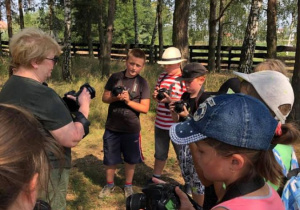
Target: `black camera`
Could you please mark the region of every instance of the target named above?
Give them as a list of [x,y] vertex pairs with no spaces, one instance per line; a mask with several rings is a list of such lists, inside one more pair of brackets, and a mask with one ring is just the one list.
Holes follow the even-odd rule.
[[180,201],[175,191],[175,187],[178,185],[170,184],[151,184],[142,189],[143,193],[139,193],[133,194],[126,199],[126,210],[138,210],[140,209],[155,210],[178,209],[180,205]]
[[126,90],[125,87],[121,86],[117,86],[113,88],[111,92],[112,94],[112,95],[116,97],[120,94],[125,90]]
[[162,88],[156,91],[158,91],[157,97],[156,95],[157,100],[161,101],[163,99],[166,97],[164,94],[165,93],[169,95],[169,91],[165,88]]
[[[81,93],[84,87],[87,89],[91,96],[91,100],[92,99],[95,97],[96,93],[95,89],[87,83],[84,83],[80,88],[78,92],[76,92],[73,90],[66,93],[64,95],[63,99],[67,105],[70,111],[70,112],[74,112],[78,111],[79,107],[78,101],[78,97]],[[76,97],[76,101],[73,100],[69,98],[67,98],[67,95],[71,95],[75,97]]]
[[187,110],[189,108],[188,103],[185,102],[181,100],[179,101],[174,102],[174,111],[177,113],[182,113],[180,112],[184,111],[184,107],[185,105]]

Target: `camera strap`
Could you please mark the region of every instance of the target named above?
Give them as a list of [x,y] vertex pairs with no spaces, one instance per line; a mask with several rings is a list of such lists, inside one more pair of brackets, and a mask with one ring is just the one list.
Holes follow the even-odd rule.
[[218,204],[232,199],[238,197],[242,196],[255,191],[261,188],[265,185],[265,183],[264,179],[260,176],[256,176],[251,179],[245,182],[246,181],[240,181],[231,185],[229,185],[227,189],[225,194],[220,202],[218,202]]
[[[137,91],[139,86],[140,91],[140,99],[142,94],[142,89],[141,85],[139,85],[138,76],[136,76],[134,80],[134,82],[129,92],[129,95],[131,100],[137,96]],[[124,80],[126,70],[125,70],[123,75],[122,78],[119,79],[116,85],[117,86],[124,86],[123,83],[123,78]],[[128,91],[128,88],[127,89]]]

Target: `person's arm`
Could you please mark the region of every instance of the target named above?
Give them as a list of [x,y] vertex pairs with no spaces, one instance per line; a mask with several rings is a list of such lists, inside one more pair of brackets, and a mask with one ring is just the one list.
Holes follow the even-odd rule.
[[146,114],[148,112],[150,105],[150,99],[141,99],[140,103],[130,100],[130,95],[129,97],[128,91],[123,91],[122,96],[123,94],[123,99],[126,104],[133,109],[138,112]]
[[[87,134],[85,131],[88,130],[89,123],[87,120],[89,113],[89,107],[91,99],[90,96],[89,92],[84,88],[80,95],[78,97],[78,102],[80,106],[79,111],[78,109],[79,113],[80,118],[79,122],[73,122],[73,121],[62,127],[55,130],[51,130],[50,132],[53,137],[63,146],[68,147],[73,147],[77,145],[83,137],[83,136]],[[69,98],[73,98],[75,96],[68,96]],[[81,116],[80,113],[82,114]]]
[[102,96],[102,100],[104,103],[108,103],[109,104],[117,101],[121,101],[122,99],[121,94],[117,95],[119,96],[114,96],[110,93],[112,92],[108,90],[105,90]]

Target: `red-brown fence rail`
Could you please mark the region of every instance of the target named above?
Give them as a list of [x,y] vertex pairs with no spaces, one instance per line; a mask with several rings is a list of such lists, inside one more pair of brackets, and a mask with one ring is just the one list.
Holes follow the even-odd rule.
[[[224,71],[229,69],[234,70],[238,68],[240,57],[242,47],[238,46],[221,46],[221,67]],[[286,64],[289,69],[293,69],[295,61],[295,52],[296,48],[288,46],[277,46],[277,58],[281,60]],[[206,66],[208,59],[208,46],[189,46],[189,57],[190,62],[200,62]],[[134,48],[134,44],[113,44],[111,52],[111,58],[115,60],[125,60],[128,50]],[[72,43],[72,56],[89,56],[89,50],[87,44],[79,43]],[[265,59],[267,55],[267,48],[264,46],[256,46],[253,61],[254,66]],[[100,45],[94,42],[93,47],[93,53],[94,57],[98,57],[100,53]],[[153,59],[155,63],[159,58],[159,46],[155,45],[153,51]],[[8,41],[2,41],[2,50],[4,55],[8,55]],[[139,45],[139,49],[140,48],[145,51],[147,57],[149,58],[150,50],[150,45]],[[170,46],[164,46],[166,48]]]

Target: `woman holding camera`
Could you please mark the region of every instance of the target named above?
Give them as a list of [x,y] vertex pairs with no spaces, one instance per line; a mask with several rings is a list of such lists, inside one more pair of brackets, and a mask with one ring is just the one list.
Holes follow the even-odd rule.
[[[69,176],[69,170],[71,166],[71,148],[77,145],[80,141],[88,132],[89,124],[88,117],[91,97],[85,87],[78,97],[78,102],[80,106],[78,111],[73,119],[68,109],[62,100],[53,89],[47,86],[46,81],[49,78],[61,52],[61,48],[55,40],[41,30],[32,28],[26,28],[13,36],[10,41],[9,46],[11,57],[11,76],[3,87],[0,93],[0,102],[3,103],[18,105],[27,109],[39,120],[43,127],[61,146],[64,153],[64,157],[56,157],[51,153],[47,153],[52,167],[51,174],[51,182],[49,182],[49,188],[51,204],[52,209],[66,209],[66,198]],[[74,95],[69,97],[75,99]]]
[[[206,92],[205,94],[203,85],[205,81],[207,71],[205,67],[199,63],[191,63],[186,65],[183,69],[182,76],[175,79],[179,81],[184,81],[186,86],[187,91],[183,94],[180,101],[174,101],[169,104],[172,116],[172,117],[175,122],[184,121],[192,116],[197,109],[198,105],[210,96]],[[204,196],[204,187],[199,179],[194,166],[192,156],[188,145],[181,145],[179,153],[179,159],[181,171],[186,184],[184,189],[187,193],[191,193],[194,200],[201,206],[203,206]]]

